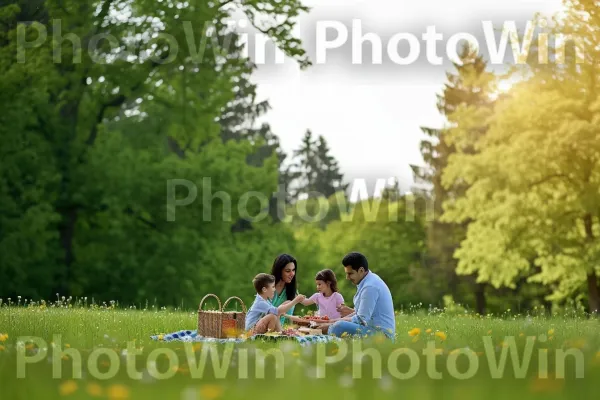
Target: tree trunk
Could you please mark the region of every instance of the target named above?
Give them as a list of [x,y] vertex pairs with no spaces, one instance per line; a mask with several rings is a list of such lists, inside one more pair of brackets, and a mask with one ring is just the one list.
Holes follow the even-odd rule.
[[587,275],[588,291],[589,301],[590,313],[598,315],[600,312],[600,290],[596,273],[592,271],[592,272]]
[[59,288],[59,293],[62,295],[68,296],[70,291],[69,288],[72,277],[72,266],[74,259],[73,246],[73,242],[75,230],[75,226],[77,219],[77,210],[75,207],[71,207],[61,212],[63,218],[60,228],[60,238],[64,253],[64,260],[65,264],[64,275],[62,278]]
[[476,284],[475,290],[476,308],[477,313],[481,315],[485,315],[486,309],[485,285],[486,284],[479,283],[480,284]]
[[[587,275],[588,292],[590,313],[597,315],[600,311],[600,291],[597,276],[593,268]],[[595,238],[593,231],[593,218],[591,214],[587,214],[583,217],[586,237],[589,242],[593,242]]]

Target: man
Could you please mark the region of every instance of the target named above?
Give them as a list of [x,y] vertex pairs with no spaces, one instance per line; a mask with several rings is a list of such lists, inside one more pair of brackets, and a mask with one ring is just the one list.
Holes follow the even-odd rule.
[[367,258],[362,254],[355,251],[346,255],[342,261],[347,279],[357,286],[357,292],[354,297],[355,310],[343,305],[337,307],[343,318],[328,324],[323,324],[319,326],[323,331],[335,336],[350,335],[372,335],[381,332],[394,341],[395,333],[395,317],[392,297],[389,289],[383,280],[369,269]]

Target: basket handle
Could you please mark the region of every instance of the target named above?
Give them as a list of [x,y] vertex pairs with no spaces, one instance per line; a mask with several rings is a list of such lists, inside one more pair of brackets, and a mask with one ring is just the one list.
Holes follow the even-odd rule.
[[215,295],[213,294],[207,294],[207,295],[203,297],[199,304],[199,311],[201,310],[204,302],[207,297],[213,297],[217,300],[219,307],[219,312],[222,312],[222,307],[220,299]]
[[241,303],[242,307],[244,313],[248,312],[247,311],[246,307],[244,303],[239,297],[233,296],[229,298],[228,298],[223,305],[223,310],[224,310],[229,301],[233,299],[237,300]]

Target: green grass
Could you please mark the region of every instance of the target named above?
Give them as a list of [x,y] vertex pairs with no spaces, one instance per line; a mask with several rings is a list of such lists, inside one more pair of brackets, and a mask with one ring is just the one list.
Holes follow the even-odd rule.
[[[473,399],[521,396],[528,398],[596,398],[600,367],[600,324],[598,320],[576,315],[509,315],[482,317],[443,310],[427,313],[414,310],[397,314],[397,335],[395,343],[378,338],[345,341],[339,345],[302,347],[293,342],[267,343],[254,342],[228,347],[220,345],[215,347],[220,363],[229,351],[232,357],[222,376],[216,376],[211,363],[211,348],[152,341],[149,336],[184,329],[194,329],[197,323],[197,312],[160,309],[139,310],[63,304],[44,307],[39,305],[0,307],[0,334],[8,335],[0,348],[0,399],[88,399],[92,398],[167,399],[200,399],[204,398],[243,399],[270,397],[298,398],[383,399],[413,398],[426,399]],[[17,347],[24,335],[41,338],[40,347],[47,350],[46,357],[39,362],[25,365],[25,378],[17,378]],[[116,376],[102,381],[87,368],[89,355],[103,348],[118,354]],[[178,359],[179,369],[173,368],[173,376],[162,381],[150,377],[148,357],[156,349],[172,349],[172,360]],[[81,379],[73,379],[73,359],[57,359],[62,369],[60,376],[53,379],[53,352],[68,346],[81,355],[83,375]],[[532,356],[523,376],[516,378],[510,354],[513,339],[521,361],[529,339]],[[581,354],[584,379],[576,378],[576,356],[566,356],[564,379],[556,378],[557,354],[561,350]],[[123,351],[130,343],[142,353],[136,357],[135,370],[142,373],[142,379],[130,379]],[[276,368],[276,355],[268,356],[265,361],[264,378],[260,379],[261,365],[256,366],[257,350],[275,350],[283,358]],[[503,374],[497,380],[491,377],[489,356],[496,365],[504,351],[508,356]],[[466,373],[469,368],[469,356],[455,353],[470,350],[474,375],[462,381],[449,373],[455,357],[457,373]],[[194,375],[190,355],[199,358],[204,354],[208,359],[206,370],[202,374]],[[322,351],[328,357],[340,359],[320,370],[318,354]],[[164,354],[156,359],[158,372],[169,371],[168,358]],[[101,356],[97,363],[99,372],[107,372],[110,365],[108,356]],[[439,354],[428,359],[423,352],[429,342]],[[545,358],[550,379],[539,379]],[[24,353],[32,357],[37,349],[24,343]],[[352,359],[361,349],[366,352],[362,363]],[[397,374],[410,372],[411,365],[416,374],[403,380]],[[431,373],[433,368],[443,376],[439,380]],[[248,378],[240,374],[245,364]],[[381,365],[381,379],[378,372],[374,365]],[[53,349],[51,341],[60,338]],[[325,377],[318,377],[319,371],[324,371]],[[400,348],[408,349],[399,355]],[[489,340],[487,349],[483,340]]]

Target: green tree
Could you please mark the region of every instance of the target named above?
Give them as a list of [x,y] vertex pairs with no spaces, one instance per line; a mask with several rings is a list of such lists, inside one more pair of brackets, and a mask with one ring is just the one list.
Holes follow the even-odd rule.
[[[515,287],[515,280],[528,273],[530,282],[539,282],[550,287],[553,292],[549,299],[559,301],[583,291],[588,299],[590,311],[597,312],[600,308],[600,291],[598,281],[600,218],[600,189],[599,146],[597,128],[600,117],[598,113],[598,62],[600,53],[593,43],[597,43],[600,20],[592,1],[568,2],[566,18],[559,21],[554,33],[575,34],[583,40],[575,40],[570,51],[565,52],[564,64],[537,62],[538,48],[524,68],[529,77],[511,88],[508,96],[499,103],[491,120],[489,132],[477,142],[479,154],[459,153],[449,162],[443,181],[447,187],[459,180],[467,182],[471,187],[466,194],[449,204],[445,221],[458,223],[470,219],[467,236],[457,253],[460,260],[458,266],[460,273],[477,273],[480,279],[498,287]],[[459,142],[469,133],[456,129],[454,138]],[[465,111],[461,116],[462,121],[472,120],[472,115]]]
[[[222,22],[232,11],[230,2],[175,5],[169,1],[158,2],[145,0],[90,2],[46,0],[33,7],[30,2],[10,1],[0,5],[0,54],[2,121],[3,163],[0,169],[0,194],[3,210],[0,227],[2,295],[18,294],[47,297],[52,293],[109,297],[127,302],[154,297],[160,301],[178,304],[182,298],[196,298],[201,291],[226,289],[231,274],[236,272],[240,261],[226,256],[237,237],[231,232],[234,222],[248,217],[236,207],[247,192],[273,193],[277,184],[277,156],[264,155],[265,141],[255,140],[259,133],[235,129],[236,122],[223,122],[231,109],[247,114],[239,120],[248,121],[262,106],[254,105],[250,88],[235,89],[253,69],[239,54],[239,47],[229,45],[235,36]],[[267,32],[285,51],[305,66],[309,64],[297,40],[289,34],[297,16],[306,9],[297,0],[271,1],[252,0],[239,5],[260,30]],[[32,44],[41,32],[50,32],[61,29],[63,39],[55,46],[50,39],[26,49],[22,62],[16,60],[18,37]],[[197,187],[196,201],[184,207],[169,206],[170,198],[182,199],[191,194],[182,184],[166,191],[171,180],[184,179]],[[252,226],[255,237],[265,234],[292,238],[287,230],[271,231],[267,219]],[[263,212],[263,203],[249,200],[246,213],[254,216]],[[107,40],[94,42],[98,34],[111,33],[120,43],[116,48]],[[282,248],[273,240],[259,248],[272,252]],[[215,192],[225,193],[231,202],[210,199]],[[241,140],[223,140],[227,133],[240,133]],[[177,51],[164,33],[170,35],[178,43]],[[39,24],[21,25],[17,21],[35,21]]]
[[307,130],[303,137],[299,148],[293,152],[293,168],[292,177],[295,181],[294,184],[295,188],[294,197],[297,199],[303,195],[309,197],[319,197],[317,193],[317,182],[319,171],[319,165],[317,155],[316,141],[311,130]]
[[[438,109],[447,119],[449,125],[442,129],[422,128],[423,132],[430,138],[421,141],[421,153],[426,164],[425,168],[413,166],[413,171],[418,181],[430,184],[435,216],[428,226],[428,254],[425,267],[433,274],[445,276],[441,290],[446,290],[445,284],[455,299],[460,298],[459,291],[460,282],[456,273],[456,263],[454,253],[464,238],[469,221],[465,221],[461,224],[446,223],[441,220],[443,205],[447,200],[463,195],[469,186],[457,180],[449,187],[442,186],[442,175],[449,161],[457,151],[472,153],[476,152],[474,145],[479,137],[485,134],[487,127],[485,117],[493,107],[493,86],[495,78],[493,74],[486,70],[486,63],[473,47],[467,44],[461,50],[460,57],[462,64],[454,63],[456,73],[447,73],[448,80],[442,94],[438,96]],[[477,122],[471,124],[468,129],[469,133],[462,142],[454,142],[452,136],[458,124],[455,115],[465,108],[475,111],[473,117]],[[485,286],[471,278],[475,299],[477,313],[484,314],[486,309]]]
[[341,275],[343,269],[341,262],[343,255],[351,251],[359,251],[367,257],[374,272],[381,276],[391,289],[396,307],[408,303],[416,304],[422,299],[421,287],[413,278],[420,265],[422,255],[425,250],[425,229],[421,213],[416,213],[414,218],[410,217],[410,212],[407,208],[410,200],[402,196],[398,201],[388,201],[387,199],[371,198],[352,205],[352,209],[341,215],[339,220],[329,223],[321,236],[322,264],[336,271],[344,295],[350,302],[355,290]]
[[330,154],[330,150],[324,136],[319,136],[317,142],[316,152],[315,156],[317,161],[317,173],[315,183],[316,192],[321,194],[327,199],[339,191],[345,192],[348,186],[349,185],[343,183],[343,175],[340,170],[337,160]]

